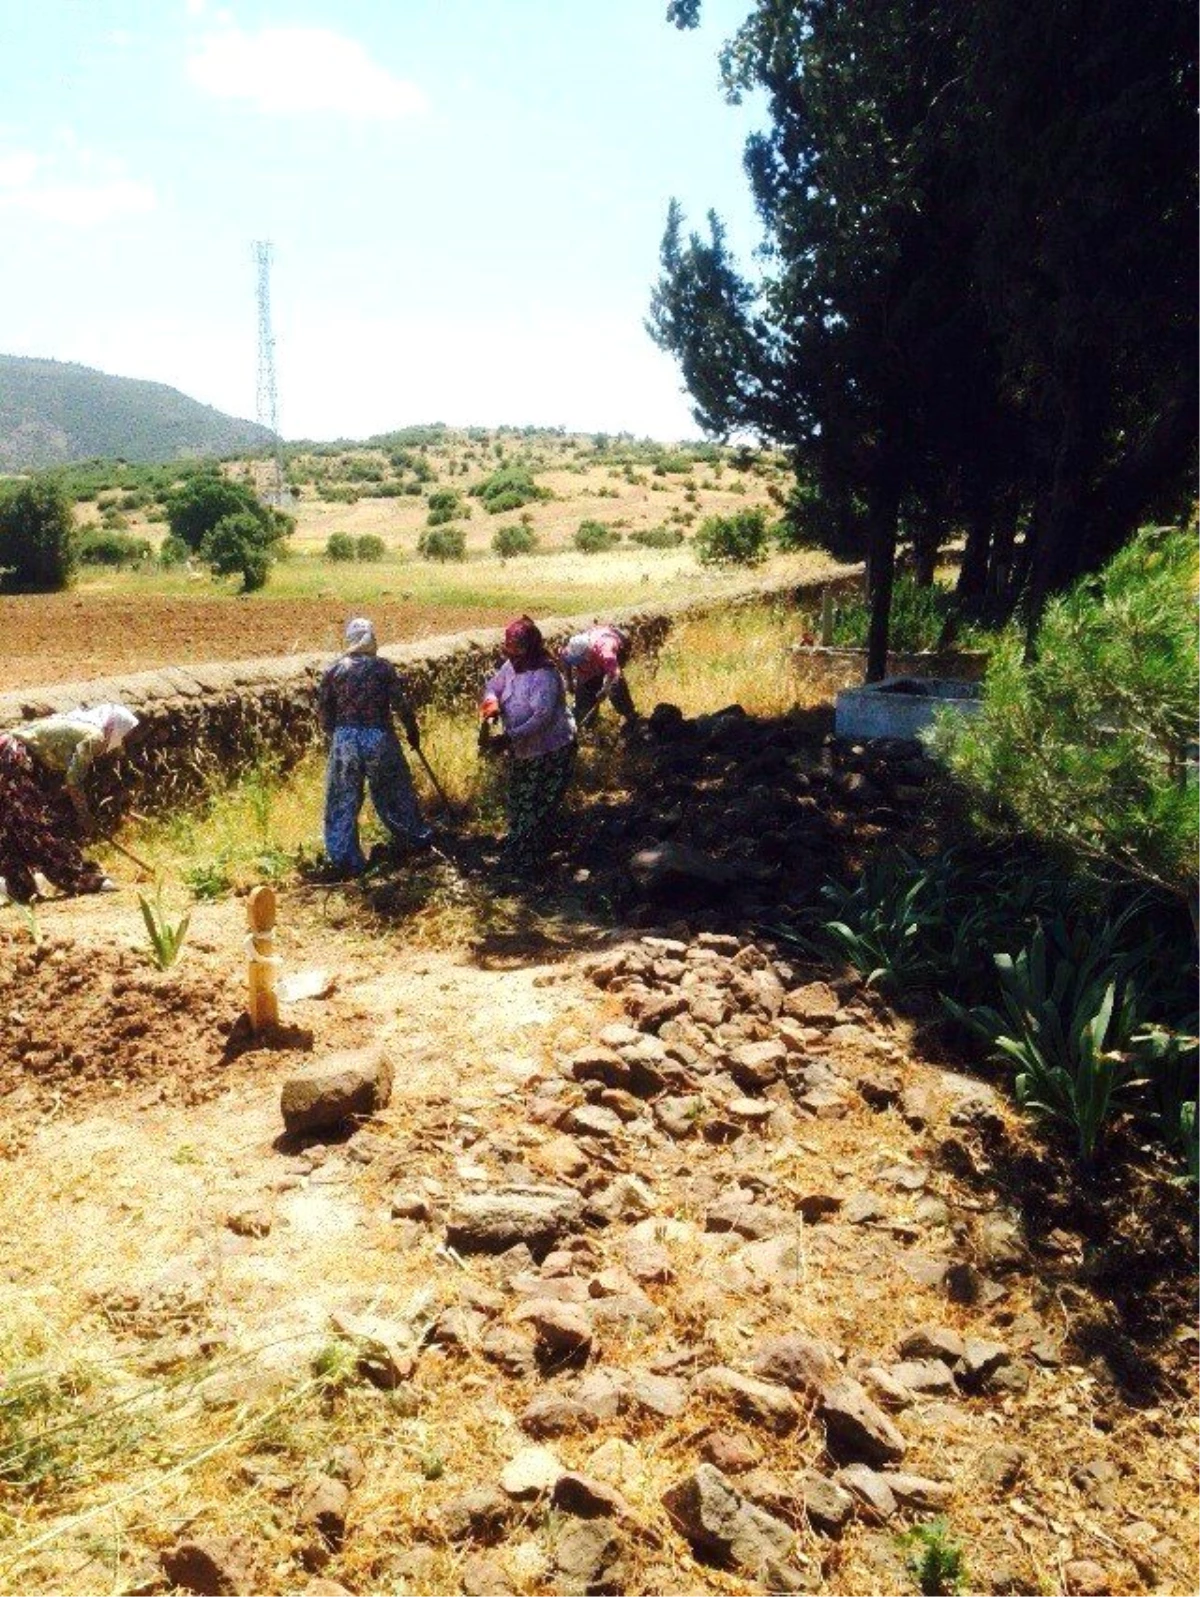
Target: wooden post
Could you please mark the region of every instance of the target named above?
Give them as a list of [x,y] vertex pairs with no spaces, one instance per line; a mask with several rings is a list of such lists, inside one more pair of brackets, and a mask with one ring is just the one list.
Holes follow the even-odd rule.
[[822,591],[820,625],[820,643],[822,647],[831,647],[833,642],[834,620],[834,606],[832,590],[829,586],[825,586]]
[[250,932],[246,941],[248,957],[248,1012],[252,1030],[259,1031],[277,1026],[279,1022],[278,998],[276,988],[281,961],[274,953],[274,931],[276,923],[276,894],[270,886],[263,885],[253,890],[247,899],[247,916]]

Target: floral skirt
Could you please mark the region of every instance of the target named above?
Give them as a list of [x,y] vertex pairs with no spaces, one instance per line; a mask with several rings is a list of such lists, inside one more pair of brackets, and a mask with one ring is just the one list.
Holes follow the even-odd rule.
[[503,846],[502,863],[505,868],[528,873],[542,862],[549,837],[568,788],[577,746],[573,742],[550,754],[522,760],[510,759],[507,798],[508,833]]
[[41,771],[27,749],[15,739],[0,733],[0,876],[4,879],[9,896],[25,903],[37,893],[34,872],[39,871],[55,886],[68,893],[96,892],[104,878],[103,869],[85,859],[77,841],[77,823],[71,803],[55,780]]

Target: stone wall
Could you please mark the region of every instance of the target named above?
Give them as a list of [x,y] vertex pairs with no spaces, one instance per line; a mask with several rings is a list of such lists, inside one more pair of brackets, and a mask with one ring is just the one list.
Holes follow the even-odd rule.
[[[309,654],[246,661],[168,668],[132,675],[14,690],[0,695],[0,729],[37,717],[108,700],[125,703],[143,723],[127,751],[116,761],[100,762],[91,782],[110,815],[129,805],[149,811],[191,798],[269,753],[285,767],[298,759],[321,737],[314,703],[321,674],[331,661],[328,654]],[[404,670],[415,707],[472,710],[482,684],[501,656],[502,629],[489,628],[383,647],[380,651]],[[813,605],[827,583],[795,583],[752,584],[734,592],[655,607],[636,607],[607,613],[633,637],[635,655],[656,654],[679,621],[767,600]],[[548,642],[555,645],[592,622],[592,616],[548,617],[540,622]],[[836,585],[857,583],[857,577],[842,577]]]

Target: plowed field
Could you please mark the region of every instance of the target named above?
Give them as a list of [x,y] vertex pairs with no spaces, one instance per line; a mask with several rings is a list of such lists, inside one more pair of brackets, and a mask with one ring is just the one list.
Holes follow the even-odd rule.
[[[342,625],[353,609],[344,598],[308,599],[255,597],[251,602],[208,592],[193,598],[66,593],[0,598],[0,690],[151,670],[169,665],[264,657],[312,651],[336,652]],[[368,607],[382,641],[399,641],[499,623],[510,618],[511,608],[485,604],[431,607],[401,600],[373,599]]]

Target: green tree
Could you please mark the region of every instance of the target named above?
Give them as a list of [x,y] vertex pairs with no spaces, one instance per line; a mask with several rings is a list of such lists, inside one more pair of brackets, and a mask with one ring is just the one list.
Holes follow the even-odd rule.
[[290,529],[290,519],[262,504],[249,486],[216,473],[207,472],[189,478],[179,489],[168,497],[166,507],[171,536],[181,539],[192,551],[199,552],[205,539],[224,517],[246,514],[258,521],[267,535],[267,541],[273,543]]
[[44,476],[10,487],[0,495],[0,590],[11,592],[58,591],[70,585],[75,573],[78,555],[78,538],[71,501],[59,483]]
[[418,553],[424,558],[440,562],[461,561],[466,559],[465,536],[464,530],[456,525],[437,525],[422,532],[418,540]]
[[274,554],[275,537],[271,528],[265,526],[257,516],[244,511],[222,517],[204,538],[199,551],[216,578],[242,575],[244,593],[265,587]]
[[697,558],[705,565],[754,565],[760,563],[767,555],[770,531],[765,513],[760,507],[726,516],[713,516],[703,521],[695,536],[694,545]]
[[335,562],[346,562],[353,561],[355,557],[355,544],[353,538],[347,533],[335,532],[329,536],[325,550],[325,557],[329,560]]
[[986,822],[1020,829],[1062,847],[1077,865],[1163,887],[1196,908],[1198,834],[1196,788],[1188,779],[1188,746],[1196,737],[1200,666],[1196,626],[1197,549],[1194,530],[1147,529],[1116,556],[1098,578],[1086,578],[1047,605],[1038,633],[1034,660],[1025,662],[1019,639],[1011,633],[990,659],[981,714],[961,721],[946,720],[935,731],[935,746],[973,795]]
[[[955,527],[968,533],[961,589],[1009,614],[1023,600],[1032,629],[1048,595],[1101,563],[1148,516],[1172,511],[1189,479],[1195,441],[1194,29],[1177,0],[1052,0],[1033,11],[1020,0],[983,0],[975,7],[930,6],[917,0],[758,0],[721,57],[728,96],[765,93],[768,125],[747,142],[746,167],[765,236],[761,274],[751,281],[733,263],[719,218],[685,240],[681,210],[671,204],[649,327],[679,361],[701,426],[717,436],[748,430],[785,448],[807,493],[793,506],[810,537],[848,558],[865,555],[872,606],[868,676],[883,672],[896,544],[911,542],[921,579],[931,580],[940,540]],[[695,24],[700,0],[675,0],[668,13],[681,27]]]
[[497,529],[491,541],[494,552],[503,560],[519,555],[530,554],[537,548],[538,539],[530,527],[520,524],[508,524]]

